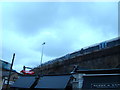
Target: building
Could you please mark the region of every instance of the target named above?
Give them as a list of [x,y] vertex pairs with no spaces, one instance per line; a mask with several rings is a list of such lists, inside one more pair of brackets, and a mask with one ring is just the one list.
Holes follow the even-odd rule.
[[[11,64],[5,61],[1,60],[0,61],[0,69],[1,75],[0,73],[1,77],[0,76],[1,80],[1,88],[5,89],[7,85],[9,75],[10,69]],[[10,80],[9,85],[12,85],[18,77],[19,73],[14,70],[13,69],[10,76]]]
[[73,74],[73,81],[72,86],[73,90],[80,89],[120,89],[120,68],[106,69],[77,69],[77,68],[72,72]]
[[71,74],[58,75],[50,75],[38,76],[32,75],[34,76],[27,75],[19,77],[16,81],[11,87],[11,89],[15,90],[28,89],[32,89],[53,90],[84,90],[90,89],[94,90],[99,89],[99,90],[108,89],[120,89],[120,68],[104,69],[81,69],[77,67],[75,67],[73,71],[72,70]]

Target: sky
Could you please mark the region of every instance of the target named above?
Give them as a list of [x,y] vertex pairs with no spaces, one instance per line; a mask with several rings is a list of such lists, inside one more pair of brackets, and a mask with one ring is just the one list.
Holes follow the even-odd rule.
[[16,54],[14,63],[13,68],[14,69],[18,71],[22,70],[24,65],[33,68],[40,65],[41,56],[43,44],[41,43],[45,42],[45,43],[43,51],[43,57],[42,61],[43,63],[65,55],[81,49],[81,48],[89,46],[107,40],[114,38],[118,36],[118,3],[116,2],[3,2],[5,3],[0,3],[2,24],[1,33],[1,39],[2,37],[1,46],[2,52],[0,52],[0,59],[4,60],[11,63],[11,61],[13,53],[15,53]]

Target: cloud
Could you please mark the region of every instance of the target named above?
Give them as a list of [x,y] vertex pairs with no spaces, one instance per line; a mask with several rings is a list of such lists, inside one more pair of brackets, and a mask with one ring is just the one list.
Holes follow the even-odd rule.
[[[64,21],[70,18],[76,18],[81,20],[82,17],[87,23],[89,23],[92,27],[94,24],[94,27],[104,27],[102,28],[106,30],[110,29],[114,29],[113,28],[109,26],[113,26],[117,27],[117,24],[114,22],[116,22],[118,18],[117,9],[117,3],[109,3],[103,2],[105,3],[99,2],[100,3],[92,2],[85,2],[75,3],[77,2],[71,3],[67,3],[63,2],[59,3],[40,3],[42,2],[36,3],[27,3],[23,2],[25,3],[15,3],[5,4],[3,10],[4,8],[3,15],[4,13],[3,19],[4,17],[4,26],[8,28],[8,27],[13,26],[15,31],[20,33],[22,35],[26,36],[26,34],[31,36],[35,35],[41,30],[42,32],[43,28],[47,28],[46,27],[48,28],[52,26],[57,23],[57,24],[61,24],[63,20]],[[109,19],[110,18],[112,19]],[[108,23],[109,22],[111,23]]]
[[43,61],[44,62],[57,58],[64,55],[75,51],[87,46],[103,41],[108,40],[117,36],[118,32],[117,28],[118,26],[117,22],[118,18],[117,10],[117,3],[108,3],[110,2],[104,3],[87,2],[73,3],[68,3],[64,2],[60,3],[48,3],[42,2],[36,3],[30,2],[32,3],[23,2],[25,3],[3,3],[2,9],[3,8],[2,14],[3,20],[3,46],[2,50],[3,52],[2,59],[6,60],[10,62],[11,62],[12,55],[15,51],[16,57],[15,61],[14,68],[18,70],[21,70],[23,65],[26,65],[31,67],[38,66],[40,63],[41,51],[43,42],[47,42],[44,46]]
[[[14,64],[14,69],[21,70],[24,65],[27,66],[34,67],[40,65],[41,51],[41,50],[38,52],[32,50],[32,47],[31,49],[33,42],[32,44],[32,40],[34,40],[34,38],[26,38],[22,37],[17,33],[10,31],[4,31],[3,36],[4,40],[3,41],[3,45],[2,49],[3,53],[2,55],[2,59],[7,60],[9,62],[11,62],[12,58],[12,54],[14,53],[16,54]],[[54,57],[49,57],[44,55],[43,62],[45,62],[53,58]],[[20,66],[19,68],[17,67]]]
[[[22,33],[22,35],[32,35],[37,33],[39,28],[42,28],[50,26],[54,21],[56,19],[54,19],[57,13],[56,12],[57,7],[56,3],[10,3],[9,6],[5,5],[3,9],[5,9],[5,11],[3,11],[3,15],[4,14],[6,15],[2,17],[8,22],[5,22],[5,26],[7,26],[11,24],[11,23],[15,24],[13,25],[17,27],[16,28],[15,30],[18,32]],[[9,13],[9,17],[8,15]]]
[[47,56],[51,56],[55,57],[66,54],[70,52],[73,52],[75,50],[79,50],[83,47],[87,46],[104,41],[111,37],[115,37],[117,35],[112,34],[111,35],[109,31],[109,34],[104,35],[104,31],[102,31],[102,28],[96,28],[93,26],[91,26],[81,19],[81,22],[78,22],[80,21],[74,18],[71,18],[67,20],[63,22],[62,22],[61,26],[59,23],[58,27],[56,24],[56,27],[50,28],[49,28],[42,31],[45,31],[40,34],[38,34],[40,37],[38,37],[34,40],[36,40],[36,43],[34,44],[36,52],[37,51],[41,51],[41,43],[43,42],[40,42],[41,40],[40,36],[41,37],[43,37],[45,42],[46,42],[45,49],[44,55],[45,54]]

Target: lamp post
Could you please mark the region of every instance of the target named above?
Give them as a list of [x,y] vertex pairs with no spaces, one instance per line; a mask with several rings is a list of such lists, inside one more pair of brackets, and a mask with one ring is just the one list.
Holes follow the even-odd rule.
[[42,66],[42,65],[43,53],[45,42],[43,42],[42,47],[41,57],[41,61],[40,66]]
[[43,53],[45,42],[43,42],[42,47],[41,56],[40,69],[41,74],[40,72],[41,77],[42,75],[42,65]]

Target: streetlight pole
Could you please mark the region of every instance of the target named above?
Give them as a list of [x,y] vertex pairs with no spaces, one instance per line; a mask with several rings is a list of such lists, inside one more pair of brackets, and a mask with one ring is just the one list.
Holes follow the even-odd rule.
[[42,47],[41,57],[41,61],[40,66],[41,68],[42,65],[43,53],[45,42],[43,42]]
[[42,75],[42,65],[43,53],[45,42],[43,42],[42,47],[41,56],[40,69],[41,74],[40,72],[41,77]]

